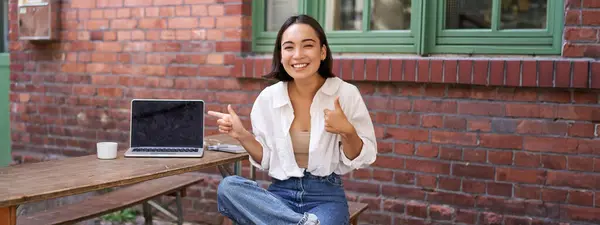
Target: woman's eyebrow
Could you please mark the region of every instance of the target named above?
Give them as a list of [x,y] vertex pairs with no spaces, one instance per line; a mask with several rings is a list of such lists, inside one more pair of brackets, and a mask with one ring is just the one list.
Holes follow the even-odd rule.
[[[313,39],[309,38],[307,39],[303,39],[302,42],[312,41],[313,42],[317,42]],[[282,45],[289,44],[293,44],[293,42],[291,41],[286,41],[281,44]]]

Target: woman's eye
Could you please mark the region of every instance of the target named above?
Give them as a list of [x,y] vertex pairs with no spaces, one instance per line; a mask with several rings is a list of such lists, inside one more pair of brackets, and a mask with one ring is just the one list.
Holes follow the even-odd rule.
[[310,48],[314,46],[312,45],[305,45],[306,48]]
[[290,46],[289,46],[284,47],[285,50],[290,50],[294,48]]

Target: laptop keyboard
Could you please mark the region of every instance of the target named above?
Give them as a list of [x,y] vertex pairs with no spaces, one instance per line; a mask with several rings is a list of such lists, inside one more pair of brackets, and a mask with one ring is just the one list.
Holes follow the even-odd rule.
[[139,148],[135,148],[131,151],[136,152],[197,152],[200,150],[196,148],[149,148],[137,147]]

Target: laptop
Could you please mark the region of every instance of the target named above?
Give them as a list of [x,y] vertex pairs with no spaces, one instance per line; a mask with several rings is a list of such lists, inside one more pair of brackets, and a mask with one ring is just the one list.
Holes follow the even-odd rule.
[[130,148],[125,152],[124,157],[202,157],[204,152],[204,124],[205,104],[203,100],[183,100],[161,99],[133,99],[131,103],[130,126]]

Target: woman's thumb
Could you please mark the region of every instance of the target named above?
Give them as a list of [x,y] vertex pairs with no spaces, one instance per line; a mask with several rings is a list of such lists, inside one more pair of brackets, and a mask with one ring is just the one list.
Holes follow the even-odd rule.
[[236,117],[238,116],[236,112],[235,114],[235,112],[232,108],[230,104],[228,106],[228,111],[231,116],[235,116]]

